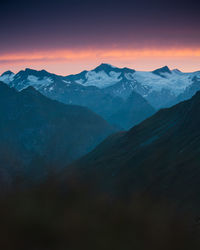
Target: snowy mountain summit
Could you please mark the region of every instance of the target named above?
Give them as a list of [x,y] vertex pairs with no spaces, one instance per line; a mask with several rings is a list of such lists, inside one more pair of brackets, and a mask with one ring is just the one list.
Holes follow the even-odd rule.
[[104,63],[94,69],[89,71],[84,71],[78,74],[66,76],[59,76],[48,72],[44,70],[38,71],[30,69],[23,70],[15,74],[9,70],[0,76],[0,80],[15,88],[20,91],[28,86],[32,86],[41,92],[46,95],[53,95],[57,96],[60,92],[70,91],[77,92],[84,92],[90,90],[91,92],[91,87],[95,87],[94,91],[97,91],[97,88],[114,96],[124,98],[122,99],[127,99],[133,91],[135,91],[148,101],[150,104],[156,108],[165,107],[175,103],[177,98],[181,95],[184,99],[185,90],[188,93],[192,87],[192,93],[200,89],[199,85],[200,71],[189,73],[183,73],[177,69],[171,70],[166,66],[163,67],[150,72],[144,71],[137,71],[133,69],[125,68],[120,68]]
[[70,81],[74,81],[79,84],[81,84],[85,86],[95,86],[99,88],[105,88],[113,85],[127,78],[129,74],[133,74],[136,70],[125,68],[118,68],[109,64],[102,64],[90,71],[84,71],[79,74],[75,75],[71,75],[65,78]]

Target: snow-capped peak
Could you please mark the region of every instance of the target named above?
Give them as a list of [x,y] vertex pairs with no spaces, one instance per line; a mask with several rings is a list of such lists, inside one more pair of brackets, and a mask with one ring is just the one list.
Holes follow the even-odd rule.
[[139,94],[145,93],[145,96],[152,92],[165,90],[170,91],[173,95],[177,95],[184,91],[186,87],[188,87],[192,82],[192,78],[195,73],[183,73],[177,70],[170,70],[168,66],[162,67],[150,72],[146,71],[136,71],[132,69],[128,68],[118,68],[108,64],[103,63],[94,69],[90,71],[83,71],[82,73],[68,77],[67,79],[75,82],[84,86],[95,86],[99,88],[105,88],[113,86],[121,82],[130,82],[125,86],[129,86],[134,89],[140,89],[141,93]]
[[22,70],[15,74],[10,71],[5,72],[0,78],[0,80],[9,85],[12,87],[13,87],[20,91],[28,87],[29,86],[31,86],[38,90],[39,88],[49,86],[52,82],[53,84],[53,78],[54,74],[48,73],[47,71],[43,70],[39,71],[27,68],[24,70]]
[[166,77],[163,75],[166,73],[171,74],[171,70],[167,67],[169,66],[164,66],[164,67],[157,69],[151,72],[158,75],[162,77]]
[[[148,100],[153,103],[154,99],[157,99],[161,104],[165,91],[173,98],[184,92],[190,85],[194,83],[194,77],[200,77],[200,72],[184,73],[176,69],[171,71],[167,66],[151,71],[135,71],[134,69],[126,68],[120,68],[107,64],[103,63],[91,71],[83,71],[80,73],[63,77],[52,74],[44,70],[39,71],[30,69],[26,69],[19,72],[16,75],[9,70],[0,76],[0,80],[19,90],[32,86],[43,93],[51,92],[52,94],[59,89],[59,91],[67,88],[76,89],[78,84],[83,86],[77,88],[79,89],[83,87],[94,86],[100,89],[107,89],[104,91],[112,91],[118,96],[122,97],[127,96],[133,91],[137,92]],[[159,96],[158,98],[154,96]]]
[[3,83],[9,84],[13,79],[15,75],[12,71],[7,71],[3,73],[0,77],[0,81],[5,82]]
[[9,71],[4,72],[1,76],[10,75],[14,75],[14,73],[13,72],[8,70]]
[[118,68],[110,64],[103,63],[101,64],[94,69],[93,71],[97,72],[101,71],[105,71],[105,72]]
[[79,74],[68,77],[66,78],[69,79],[70,77],[71,81],[73,79],[76,83],[81,84],[85,86],[95,86],[99,88],[105,88],[113,85],[119,82],[124,79],[127,80],[133,79],[133,74],[135,70],[127,68],[118,68],[112,65],[103,63],[102,64],[95,68],[95,69],[88,71],[84,71]]

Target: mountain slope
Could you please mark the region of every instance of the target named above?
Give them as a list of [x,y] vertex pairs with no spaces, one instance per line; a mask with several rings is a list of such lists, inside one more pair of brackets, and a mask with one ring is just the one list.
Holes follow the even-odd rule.
[[176,104],[182,101],[190,99],[190,98],[196,94],[196,92],[200,90],[200,77],[194,76],[194,78],[192,80],[192,84],[187,87],[184,91],[184,92],[179,95],[170,103],[168,104],[172,105]]
[[[65,166],[73,160],[87,153],[106,137],[115,131],[105,120],[88,109],[80,106],[65,105],[56,101],[50,100],[39,93],[34,88],[30,87],[20,92],[10,88],[6,85],[0,82],[0,153],[1,151],[0,159],[1,171],[9,178],[12,173],[17,171],[31,175],[42,175],[48,170],[44,167],[55,164],[57,168]],[[31,169],[35,162],[37,162],[38,169]],[[43,165],[43,169],[39,168]]]
[[173,200],[177,206],[184,208],[191,209],[191,204],[195,204],[196,208],[200,208],[200,196],[199,198],[200,186],[199,180],[200,174],[200,115],[200,91],[193,98],[170,108],[161,110],[153,116],[137,126],[136,126],[126,133],[119,133],[108,138],[92,152],[78,161],[72,166],[77,168],[83,173],[95,173],[99,178],[103,188],[115,192],[125,192],[126,194],[133,191],[156,195],[158,197]]
[[109,92],[111,95],[126,98],[134,91],[138,93],[148,101],[151,105],[157,109],[163,107],[165,107],[179,95],[184,92],[186,88],[193,84],[194,78],[200,76],[200,72],[184,73],[178,70],[171,70],[166,66],[155,70],[151,72],[140,71],[136,71],[131,69],[125,68],[119,68],[112,66],[108,64],[102,64],[94,69],[90,71],[84,71],[79,74],[66,77],[69,81],[74,81],[85,86],[95,86],[99,88]]
[[129,97],[125,100],[121,106],[122,107],[118,107],[118,110],[107,119],[110,123],[119,125],[123,128],[127,128],[129,129],[135,125],[139,124],[141,122],[155,113],[155,110],[145,99],[135,92],[132,92]]

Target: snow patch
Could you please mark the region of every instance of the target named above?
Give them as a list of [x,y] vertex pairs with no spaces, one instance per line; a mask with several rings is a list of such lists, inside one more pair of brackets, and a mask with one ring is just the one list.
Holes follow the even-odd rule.
[[78,79],[80,80],[76,80],[75,82],[82,85],[84,82],[84,80],[82,79]]
[[177,72],[172,71],[172,73],[171,74],[165,73],[161,74],[165,77],[161,77],[158,75],[148,72],[137,71],[134,75],[134,78],[144,86],[147,86],[151,88],[151,91],[160,91],[163,89],[171,90],[176,96],[183,92],[192,82],[192,78],[190,73],[181,73],[177,74]]
[[13,81],[15,74],[14,73],[10,74],[9,73],[7,74],[2,75],[4,76],[0,76],[0,81],[4,82],[4,83],[8,84]]
[[49,91],[53,91],[54,89],[54,87],[52,85],[49,89]]
[[127,80],[134,80],[134,73],[125,73],[125,76]]
[[52,78],[48,77],[43,77],[45,78],[40,79],[37,77],[33,75],[29,75],[27,78],[29,87],[30,86],[33,86],[34,88],[39,89],[41,87],[47,87],[52,83],[54,82]]
[[85,74],[86,80],[87,81],[83,84],[80,80],[79,83],[84,85],[85,86],[95,86],[101,88],[103,88],[114,85],[115,84],[121,80],[122,78],[120,77],[121,73],[119,72],[110,71],[108,75],[105,71],[94,72],[96,71],[90,71]]

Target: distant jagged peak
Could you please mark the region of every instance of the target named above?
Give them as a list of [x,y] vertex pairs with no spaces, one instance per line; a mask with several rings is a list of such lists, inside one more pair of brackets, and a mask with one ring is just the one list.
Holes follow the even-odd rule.
[[98,72],[103,71],[107,73],[111,72],[112,71],[124,73],[134,73],[135,71],[134,69],[130,69],[126,67],[122,68],[117,67],[110,64],[104,63],[102,63],[93,70],[92,71]]
[[124,73],[134,73],[136,71],[134,69],[130,69],[130,68],[125,67],[121,69],[123,72]]
[[29,68],[27,68],[23,71],[21,71],[26,73],[29,74],[37,74],[46,75],[50,75],[51,74],[52,76],[52,73],[50,73],[47,71],[43,69],[41,70],[37,70]]
[[96,67],[93,71],[100,71],[105,70],[103,71],[110,69],[108,70],[112,70],[118,68],[110,64],[105,63],[101,63],[100,65]]
[[15,74],[11,71],[9,70],[5,72],[0,76],[3,76],[10,75],[8,76],[13,75]]
[[172,73],[168,66],[164,66],[164,67],[159,68],[151,72],[153,73],[162,76],[160,77],[165,77],[162,75],[166,73],[171,74]]
[[32,74],[37,72],[39,71],[29,68],[25,68],[24,70],[20,70],[17,74],[17,75],[22,74]]
[[[52,77],[55,77],[55,75],[48,72],[44,70],[42,70],[38,71],[33,69],[27,68],[24,70],[22,70],[17,73],[14,77],[14,80],[20,83],[26,83],[26,81],[34,83],[34,84],[39,83],[41,84],[41,80],[52,81]],[[20,90],[24,88],[23,86],[20,86]]]
[[29,68],[25,68],[25,69],[20,71],[15,75],[16,77],[23,76],[28,76],[33,75],[39,77],[41,77],[53,75],[54,74],[50,73],[43,69],[41,70],[37,70]]
[[173,69],[172,72],[179,74],[184,73],[182,71],[176,68],[177,69]]
[[0,81],[2,81],[7,84],[11,84],[9,83],[12,82],[13,78],[14,80],[15,74],[11,71],[7,71],[3,73],[0,77]]

